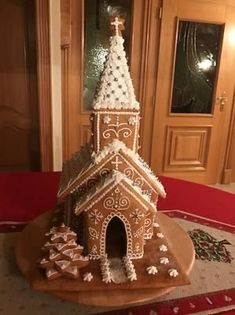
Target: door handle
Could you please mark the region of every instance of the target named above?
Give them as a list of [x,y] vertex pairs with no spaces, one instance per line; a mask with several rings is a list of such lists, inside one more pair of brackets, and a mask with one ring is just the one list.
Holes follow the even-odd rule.
[[217,101],[219,101],[220,109],[220,111],[224,111],[224,107],[228,99],[227,100],[226,92],[224,91],[221,96],[216,98]]

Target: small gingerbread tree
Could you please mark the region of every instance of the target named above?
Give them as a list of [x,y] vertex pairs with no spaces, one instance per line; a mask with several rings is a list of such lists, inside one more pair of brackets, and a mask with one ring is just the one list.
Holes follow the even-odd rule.
[[88,263],[88,258],[81,255],[83,250],[83,246],[77,244],[77,235],[67,226],[62,224],[58,227],[52,227],[46,235],[49,238],[42,248],[44,254],[39,264],[41,268],[45,270],[48,279],[54,279],[58,278],[62,276],[72,278],[78,278],[79,274],[79,269],[86,266]]

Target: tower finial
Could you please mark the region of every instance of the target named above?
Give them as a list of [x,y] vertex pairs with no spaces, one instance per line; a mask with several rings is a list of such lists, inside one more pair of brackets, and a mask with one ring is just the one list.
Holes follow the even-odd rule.
[[110,25],[111,31],[115,34],[113,35],[119,36],[117,35],[121,36],[122,35],[121,31],[125,29],[124,24],[125,20],[121,18],[117,17],[114,17],[110,18]]

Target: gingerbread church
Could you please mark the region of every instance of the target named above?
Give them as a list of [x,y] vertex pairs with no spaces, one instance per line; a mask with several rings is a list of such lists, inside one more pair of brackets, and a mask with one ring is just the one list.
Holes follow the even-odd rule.
[[108,285],[115,289],[124,288],[130,288],[130,281],[133,288],[140,288],[173,286],[187,284],[188,280],[171,249],[169,242],[157,219],[157,205],[158,197],[165,198],[166,194],[163,186],[138,153],[139,144],[140,106],[135,97],[134,90],[127,63],[121,32],[124,28],[122,19],[116,17],[112,19],[111,24],[113,35],[110,39],[110,48],[94,101],[91,116],[92,133],[91,140],[68,160],[63,165],[60,185],[58,193],[58,204],[50,231],[46,235],[47,239],[42,249],[42,255],[39,265],[45,272],[47,283],[40,278],[35,286],[45,290],[56,290],[63,284],[64,290],[70,290],[71,284],[66,288],[66,281],[75,281],[72,290],[103,289]]

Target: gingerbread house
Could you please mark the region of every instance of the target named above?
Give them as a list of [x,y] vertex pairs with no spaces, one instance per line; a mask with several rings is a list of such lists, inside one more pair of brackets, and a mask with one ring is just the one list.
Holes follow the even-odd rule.
[[[136,100],[133,86],[128,67],[120,29],[123,29],[123,20],[115,17],[111,23],[114,33],[110,40],[110,48],[93,105],[93,110],[91,114],[92,135],[90,142],[84,146],[67,161],[63,165],[60,185],[58,193],[58,212],[63,212],[62,220],[65,225],[62,230],[69,226],[76,235],[83,252],[77,253],[70,243],[66,241],[62,245],[66,247],[66,253],[59,251],[52,241],[62,236],[56,234],[49,242],[55,252],[52,256],[58,256],[59,262],[51,262],[52,258],[50,252],[43,258],[40,264],[52,278],[63,275],[79,278],[78,267],[86,261],[87,268],[82,281],[91,281],[95,276],[96,288],[103,289],[102,280],[106,284],[112,282],[119,283],[127,280],[136,281],[137,277],[132,260],[141,262],[138,267],[142,283],[135,286],[152,286],[146,276],[158,273],[155,262],[159,261],[161,273],[158,277],[158,282],[154,286],[168,286],[172,285],[170,278],[178,277],[178,282],[174,281],[174,285],[187,283],[187,279],[177,262],[169,247],[168,242],[161,230],[156,218],[158,196],[165,198],[166,194],[163,186],[148,166],[138,154],[139,142],[140,108],[139,104]],[[110,262],[113,257],[120,258],[119,270],[124,264],[127,276],[123,281],[117,280],[110,269]],[[100,265],[102,278],[97,273],[97,261]],[[78,281],[79,289],[83,288],[87,289],[86,285]],[[68,249],[70,264],[64,260]],[[40,284],[45,291],[49,286]],[[147,245],[149,253],[144,253]],[[56,290],[60,285],[52,287]],[[152,251],[152,245],[157,249]],[[47,266],[54,269],[47,270]],[[55,232],[52,227],[52,234]]]
[[[143,258],[144,246],[144,239],[152,238],[154,217],[158,196],[165,197],[166,193],[162,185],[146,163],[142,159],[137,152],[138,146],[140,117],[139,104],[136,100],[123,45],[123,39],[119,32],[118,25],[123,22],[116,20],[115,36],[111,37],[110,51],[108,55],[95,100],[93,104],[93,110],[91,114],[92,130],[92,137],[90,143],[85,145],[81,150],[73,155],[71,159],[64,164],[58,196],[60,202],[65,202],[65,222],[74,228],[79,227],[80,239],[83,239],[89,255],[93,259],[98,259],[106,254],[106,247],[114,240],[108,238],[109,225],[114,226],[113,221],[120,227],[115,233],[124,235],[125,243],[122,247],[126,249],[122,254],[131,258]],[[124,240],[119,239],[120,243]]]

